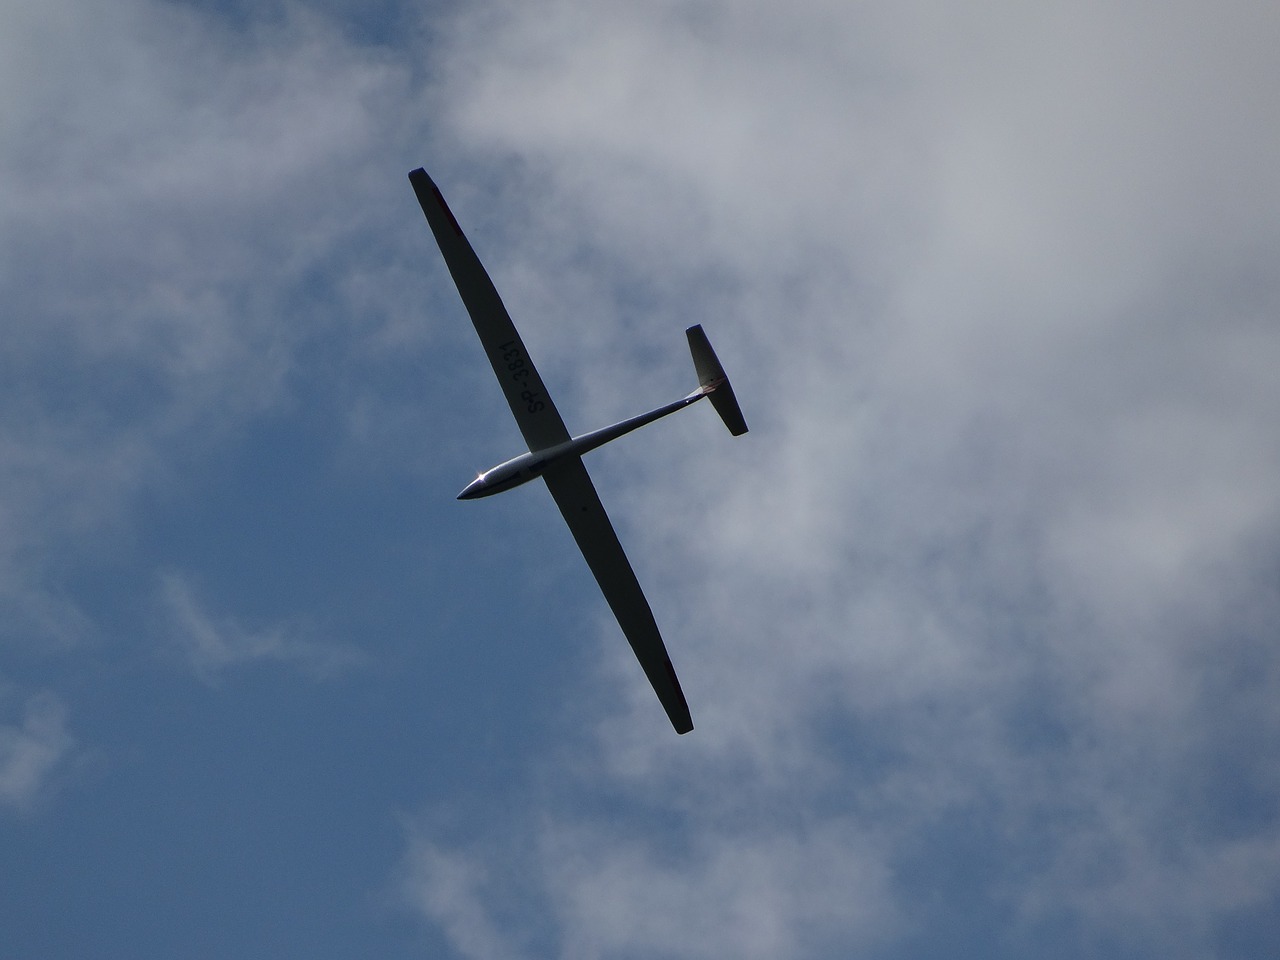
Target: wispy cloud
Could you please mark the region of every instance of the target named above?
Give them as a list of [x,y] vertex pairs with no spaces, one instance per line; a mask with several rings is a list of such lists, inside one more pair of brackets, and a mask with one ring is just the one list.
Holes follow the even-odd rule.
[[424,834],[409,826],[411,849],[403,868],[401,893],[410,908],[427,912],[440,925],[452,946],[463,956],[477,959],[519,956],[510,931],[500,931],[489,904],[494,885],[485,868],[472,857],[443,849]]
[[10,724],[0,724],[0,807],[19,812],[29,812],[44,793],[59,767],[64,764],[76,742],[67,728],[66,710],[61,700],[51,693],[43,692],[28,697],[22,705],[20,721]]
[[888,894],[891,880],[871,849],[879,842],[851,822],[814,824],[815,830],[796,830],[799,821],[787,817],[767,831],[736,824],[697,823],[688,847],[658,843],[640,835],[619,839],[630,830],[626,811],[620,817],[544,826],[527,847],[523,842],[490,860],[440,848],[417,832],[406,865],[405,891],[410,903],[436,920],[457,952],[471,960],[496,960],[500,957],[553,955],[568,957],[626,956],[635,952],[696,958],[735,956],[766,958],[880,943],[900,926]]
[[[192,6],[127,0],[109,12],[62,0],[18,12],[0,42],[6,121],[0,137],[0,283],[4,289],[4,386],[0,398],[0,586],[14,636],[37,644],[76,637],[93,629],[72,592],[60,589],[57,572],[114,542],[140,496],[181,482],[182,470],[264,411],[288,406],[296,352],[323,332],[348,331],[353,318],[373,329],[386,321],[388,304],[342,304],[365,295],[345,282],[356,275],[371,283],[398,263],[396,255],[372,252],[387,240],[379,227],[382,164],[412,126],[398,123],[387,103],[404,97],[405,73],[372,50],[347,44],[332,26],[300,9],[267,25],[250,22],[236,28]],[[371,254],[322,290],[314,281],[314,264],[351,244]]]
[[357,647],[315,638],[314,632],[297,623],[274,624],[258,629],[246,628],[231,617],[215,617],[197,600],[188,581],[177,573],[166,573],[160,579],[158,595],[166,626],[166,634],[198,677],[206,683],[216,683],[230,670],[254,664],[275,663],[291,666],[318,679],[333,677],[364,662],[365,657]]

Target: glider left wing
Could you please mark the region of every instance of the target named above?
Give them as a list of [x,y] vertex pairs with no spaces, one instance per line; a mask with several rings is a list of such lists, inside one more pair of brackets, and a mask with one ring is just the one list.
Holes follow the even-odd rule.
[[650,607],[580,457],[572,456],[554,462],[545,470],[544,479],[607,601],[677,733],[684,734],[694,729],[689,709]]
[[491,280],[436,186],[423,168],[409,173],[409,179],[517,423],[531,451],[537,451],[569,440],[570,436],[512,322]]

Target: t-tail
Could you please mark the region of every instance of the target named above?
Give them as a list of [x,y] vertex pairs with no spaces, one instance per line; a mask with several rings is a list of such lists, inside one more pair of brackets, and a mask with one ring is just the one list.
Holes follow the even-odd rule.
[[549,445],[536,447],[480,474],[457,497],[461,500],[470,500],[502,492],[541,476],[554,464],[562,460],[580,457],[615,439],[697,402],[705,397],[710,399],[720,417],[734,436],[745,434],[748,429],[727,377],[700,325],[686,329],[691,351],[700,386],[681,398],[634,417]]
[[749,430],[728,379],[701,325],[693,325],[686,331],[693,360],[702,390],[708,397],[722,420],[733,436],[740,436]]

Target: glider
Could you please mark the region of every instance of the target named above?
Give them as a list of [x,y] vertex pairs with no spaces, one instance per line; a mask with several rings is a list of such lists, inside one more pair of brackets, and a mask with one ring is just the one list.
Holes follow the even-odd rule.
[[479,475],[457,497],[467,500],[496,494],[542,476],[596,580],[678,735],[693,730],[689,709],[649,605],[584,466],[581,456],[612,440],[707,397],[734,437],[748,430],[728,380],[700,325],[689,327],[686,332],[700,386],[682,398],[630,419],[571,438],[489,277],[434,182],[421,167],[408,175],[420,204],[529,450]]

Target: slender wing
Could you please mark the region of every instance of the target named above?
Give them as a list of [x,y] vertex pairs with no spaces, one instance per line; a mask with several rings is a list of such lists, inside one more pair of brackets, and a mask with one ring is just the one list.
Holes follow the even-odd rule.
[[423,169],[419,168],[409,174],[410,181],[518,425],[530,449],[535,451],[569,440],[570,436],[516,330],[491,280],[436,186]]
[[558,461],[547,468],[544,479],[601,589],[677,733],[684,734],[693,729],[689,709],[650,608],[580,457],[574,456]]

